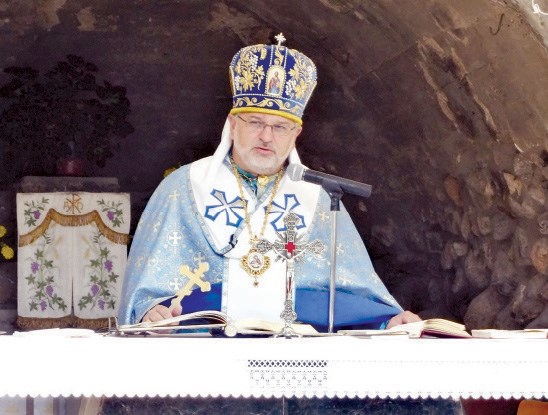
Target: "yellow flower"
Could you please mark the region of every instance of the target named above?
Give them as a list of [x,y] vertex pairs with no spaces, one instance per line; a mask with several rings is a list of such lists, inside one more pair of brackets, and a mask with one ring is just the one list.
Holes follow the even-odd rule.
[[248,89],[252,89],[254,85],[253,75],[251,71],[245,70],[244,72],[243,70],[239,81],[240,81],[240,85],[243,90],[243,91],[247,91]]
[[6,235],[7,231],[6,227],[2,225],[0,225],[0,238],[4,237]]
[[296,86],[295,84],[295,94],[297,98],[298,99],[302,99],[304,96],[307,90],[307,85],[306,83],[302,78]]
[[1,253],[4,258],[8,260],[12,259],[14,256],[14,251],[12,248],[5,244],[2,244]]

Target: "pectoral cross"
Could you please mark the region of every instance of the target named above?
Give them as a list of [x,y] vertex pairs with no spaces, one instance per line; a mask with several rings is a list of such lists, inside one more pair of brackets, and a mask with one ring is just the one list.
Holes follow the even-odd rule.
[[286,262],[286,274],[285,295],[284,308],[280,316],[286,324],[278,336],[282,336],[289,337],[297,335],[291,326],[297,319],[297,315],[294,309],[293,299],[295,272],[295,261],[302,260],[307,253],[311,252],[317,255],[321,254],[325,248],[324,244],[319,240],[315,240],[309,243],[304,242],[302,236],[297,235],[296,227],[300,219],[296,214],[292,212],[285,216],[284,221],[286,231],[281,233],[277,231],[278,241],[271,243],[263,239],[257,245],[257,249],[263,253],[272,250],[277,254],[276,260],[282,260]]

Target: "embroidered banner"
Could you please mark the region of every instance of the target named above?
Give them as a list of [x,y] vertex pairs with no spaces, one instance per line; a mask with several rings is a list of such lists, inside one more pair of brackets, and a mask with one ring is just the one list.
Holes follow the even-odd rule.
[[108,318],[117,315],[120,295],[126,263],[130,221],[130,199],[127,193],[94,193],[79,192],[75,193],[17,193],[18,259],[18,326],[24,329],[71,326],[97,328],[106,326]]

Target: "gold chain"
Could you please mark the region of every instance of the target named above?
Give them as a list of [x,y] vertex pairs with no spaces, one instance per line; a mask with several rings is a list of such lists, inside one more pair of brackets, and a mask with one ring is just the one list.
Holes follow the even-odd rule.
[[246,176],[247,175],[240,174],[240,178],[241,178],[247,182],[252,186],[254,186],[254,182],[256,182],[257,187],[263,188],[264,187],[268,184],[270,180],[269,176],[265,175],[259,175],[255,178]]
[[283,172],[283,168],[279,170],[270,199],[266,208],[265,214],[261,230],[259,237],[253,235],[250,217],[248,213],[247,203],[244,192],[239,172],[237,170],[235,163],[231,158],[231,163],[237,182],[244,210],[244,215],[248,230],[251,245],[259,240],[264,234],[269,215],[272,207],[273,201],[280,183]]

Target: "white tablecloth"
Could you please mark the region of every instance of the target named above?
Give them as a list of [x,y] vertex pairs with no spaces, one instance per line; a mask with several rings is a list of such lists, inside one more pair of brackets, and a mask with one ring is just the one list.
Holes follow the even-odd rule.
[[0,379],[0,396],[114,396],[247,397],[330,397],[475,398],[539,398],[548,397],[548,341],[533,339],[410,339],[394,338],[362,339],[342,337],[308,338],[221,338],[105,337],[98,335],[85,338],[67,338],[56,336],[6,336],[0,336],[0,348],[4,357]]

